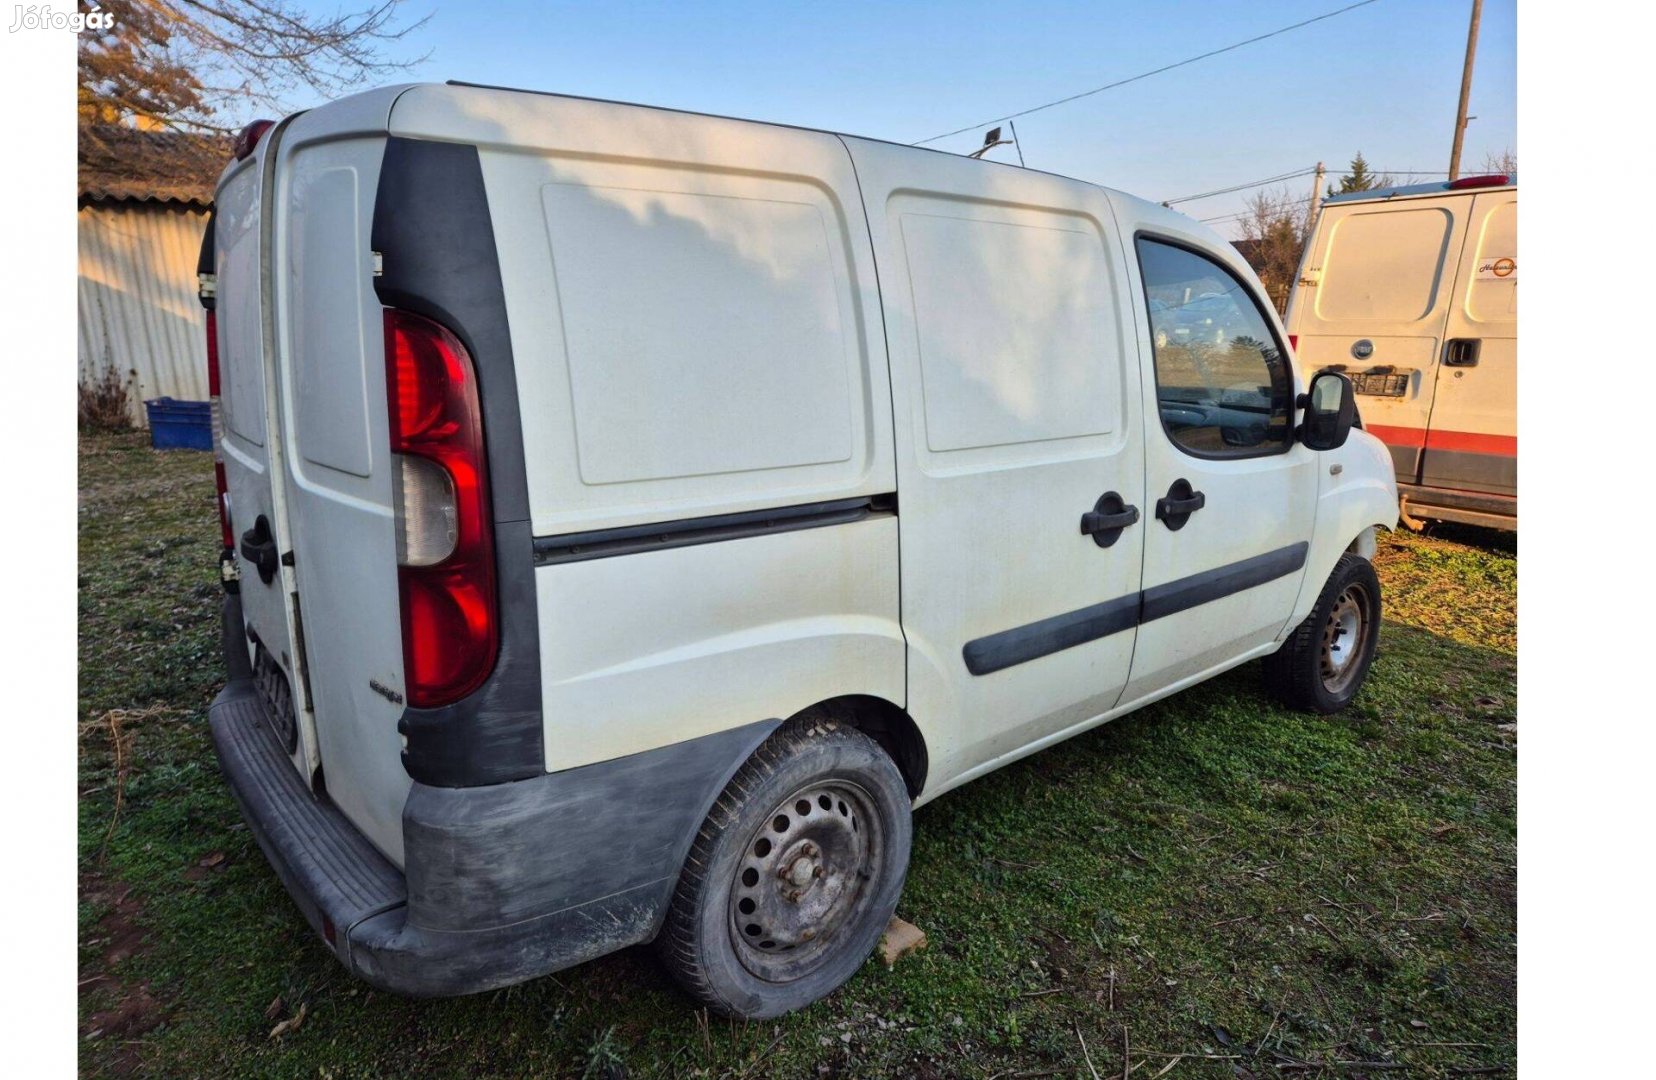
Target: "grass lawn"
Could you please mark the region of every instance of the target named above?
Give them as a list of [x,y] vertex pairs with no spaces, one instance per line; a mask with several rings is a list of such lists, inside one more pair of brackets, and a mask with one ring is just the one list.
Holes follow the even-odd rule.
[[348,976],[304,923],[243,825],[211,751],[204,711],[219,685],[217,543],[209,454],[152,452],[140,435],[84,437],[80,448],[80,1020],[82,1072],[106,1076],[989,1077],[1428,1077],[1511,1074],[1515,1057],[1516,560],[1510,539],[1468,532],[1459,541],[1393,533],[1379,543],[1387,622],[1370,682],[1348,714],[1328,718],[1291,714],[1264,703],[1254,664],[1002,770],[917,811],[912,867],[899,913],[928,932],[930,947],[887,970],[873,960],[831,999],[776,1022],[737,1024],[694,1011],[642,947],[514,988],[455,1001],[415,1002],[372,991]]

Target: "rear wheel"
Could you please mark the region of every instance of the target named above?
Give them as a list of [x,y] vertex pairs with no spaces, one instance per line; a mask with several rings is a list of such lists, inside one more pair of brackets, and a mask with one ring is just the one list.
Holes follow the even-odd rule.
[[665,965],[690,994],[717,1012],[745,1018],[769,1018],[802,1007],[835,990],[868,958],[894,911],[906,872],[911,839],[910,802],[904,780],[889,756],[869,736],[826,715],[805,715],[782,725],[744,764],[714,806],[691,849],[658,943]]
[[1310,614],[1293,632],[1280,649],[1264,661],[1265,684],[1272,695],[1291,707],[1326,714],[1344,709],[1357,694],[1367,675],[1377,644],[1381,615],[1381,590],[1371,562],[1352,553],[1342,555]]

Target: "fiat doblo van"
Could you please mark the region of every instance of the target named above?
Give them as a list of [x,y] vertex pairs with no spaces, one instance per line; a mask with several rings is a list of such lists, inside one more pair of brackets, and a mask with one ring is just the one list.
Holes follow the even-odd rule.
[[1328,368],[1347,372],[1359,397],[1363,428],[1385,442],[1394,463],[1404,520],[1413,527],[1432,519],[1511,530],[1517,529],[1517,177],[1499,174],[1337,195],[1325,203],[1304,254],[1285,320],[1291,343],[1309,372]]
[[650,940],[691,996],[727,1015],[771,1017],[828,994],[867,959],[895,909],[910,852],[911,809],[989,771],[1248,661],[1263,658],[1267,687],[1292,706],[1332,713],[1353,699],[1374,655],[1382,599],[1368,556],[1398,510],[1386,448],[1354,425],[1352,386],[1339,372],[1304,378],[1256,279],[1230,245],[1185,216],[1088,183],[943,153],[818,131],[466,84],[371,91],[246,131],[221,180],[201,268],[220,410],[226,686],[209,711],[219,762],[259,843],[311,925],[348,969],[379,988],[445,996],[497,988]]

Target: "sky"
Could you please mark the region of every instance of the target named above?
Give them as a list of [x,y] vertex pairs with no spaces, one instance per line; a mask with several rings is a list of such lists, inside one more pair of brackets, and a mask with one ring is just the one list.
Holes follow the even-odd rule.
[[[430,21],[392,48],[402,56],[430,55],[409,80],[462,80],[590,96],[780,122],[909,143],[1113,82],[1344,7],[1353,0],[1164,0],[1160,3],[783,3],[674,3],[478,2],[462,4],[407,0],[411,17],[430,10]],[[1379,170],[1447,170],[1471,0],[1378,0],[1363,7],[1243,48],[1019,119],[1015,125],[1028,166],[1100,183],[1160,202],[1325,164],[1332,183],[1358,150]],[[1516,0],[1485,0],[1462,173],[1479,171],[1487,154],[1516,149]],[[1177,205],[1199,219],[1223,218],[1241,210],[1252,189]],[[930,145],[966,153],[980,144],[984,127]],[[1312,179],[1286,181],[1291,192],[1310,197]],[[992,150],[995,159],[1016,162],[1015,148]],[[1218,220],[1214,227],[1235,237],[1235,223]]]

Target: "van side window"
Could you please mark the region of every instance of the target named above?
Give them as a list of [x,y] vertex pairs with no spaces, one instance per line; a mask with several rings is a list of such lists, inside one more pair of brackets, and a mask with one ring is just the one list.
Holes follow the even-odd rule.
[[1166,434],[1181,448],[1200,457],[1245,457],[1284,450],[1289,442],[1293,376],[1269,323],[1251,293],[1226,267],[1198,253],[1172,244],[1140,238],[1137,247],[1149,314],[1160,413]]

